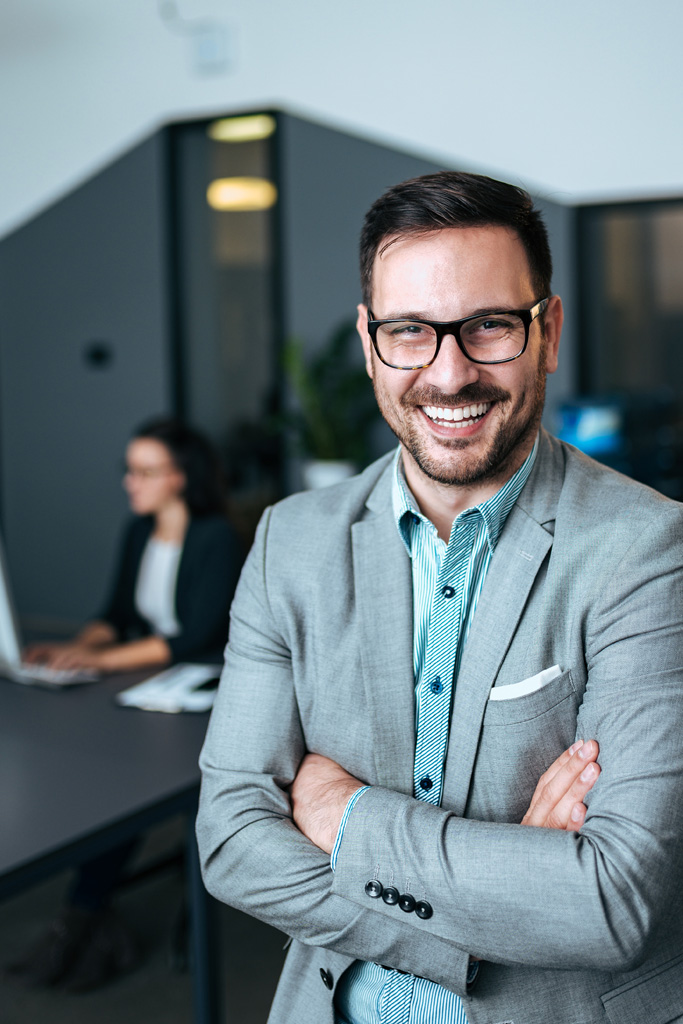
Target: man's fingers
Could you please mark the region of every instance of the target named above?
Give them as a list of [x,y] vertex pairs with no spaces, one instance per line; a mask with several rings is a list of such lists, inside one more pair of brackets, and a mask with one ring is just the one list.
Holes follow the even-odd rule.
[[538,802],[545,788],[555,777],[560,769],[566,766],[570,761],[572,757],[583,745],[583,740],[578,740],[562,753],[549,767],[540,777],[531,801],[528,814]]
[[[600,772],[599,764],[591,762],[586,766],[567,791],[554,805],[547,816],[545,826],[558,829],[575,830],[580,829],[584,822],[586,809],[582,802],[599,776]],[[583,808],[582,812],[578,808]]]
[[537,786],[528,811],[523,819],[522,824],[540,827],[567,828],[577,828],[571,818],[572,809],[574,805],[581,802],[594,784],[599,774],[599,768],[595,763],[599,750],[598,745],[593,739],[585,743],[577,742],[560,756],[541,777]]

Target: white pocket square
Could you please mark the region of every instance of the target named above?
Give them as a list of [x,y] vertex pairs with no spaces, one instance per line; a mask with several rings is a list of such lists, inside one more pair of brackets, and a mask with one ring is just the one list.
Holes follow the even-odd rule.
[[489,700],[504,700],[517,698],[534,692],[547,685],[563,673],[559,665],[555,665],[517,683],[493,687],[490,693]]

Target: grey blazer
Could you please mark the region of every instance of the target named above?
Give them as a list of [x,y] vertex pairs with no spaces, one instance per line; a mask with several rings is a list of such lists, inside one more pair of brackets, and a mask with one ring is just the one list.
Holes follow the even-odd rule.
[[[294,936],[271,1013],[271,1024],[333,1022],[333,989],[352,959],[363,958],[431,979],[462,995],[470,1024],[669,1024],[683,1019],[683,507],[599,465],[543,433],[534,470],[500,534],[463,656],[454,698],[442,808],[412,799],[414,745],[411,568],[392,517],[390,456],[343,485],[287,498],[265,514],[236,592],[225,668],[201,760],[203,784],[197,828],[205,880],[212,894]],[[326,856],[301,835],[292,823],[286,790],[306,750],[328,755],[371,786],[349,817],[335,874]],[[588,817],[580,835],[519,825],[542,771],[577,737],[598,739],[602,774],[588,799]],[[373,876],[431,902],[434,915],[427,921],[366,895],[365,885]],[[552,668],[534,692],[502,690]],[[484,960],[472,987],[466,981],[470,953]]]

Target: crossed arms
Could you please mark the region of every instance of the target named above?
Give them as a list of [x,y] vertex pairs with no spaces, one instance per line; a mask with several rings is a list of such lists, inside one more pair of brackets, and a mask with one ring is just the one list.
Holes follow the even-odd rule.
[[[635,537],[628,561],[607,584],[610,589],[593,608],[591,629],[583,644],[587,680],[576,731],[598,739],[603,776],[588,799],[589,813],[580,831],[462,818],[376,784],[358,801],[349,819],[334,875],[326,853],[349,794],[367,774],[355,766],[361,756],[353,731],[362,731],[362,716],[349,723],[335,704],[337,679],[316,697],[328,701],[329,743],[316,748],[347,765],[327,823],[311,825],[306,815],[329,802],[309,795],[322,782],[307,751],[322,734],[312,690],[303,674],[311,637],[281,610],[297,604],[277,592],[288,571],[268,572],[265,523],[238,588],[224,677],[202,757],[204,779],[198,826],[205,881],[215,896],[267,921],[305,943],[396,967],[462,991],[470,954],[495,962],[561,968],[628,970],[641,961],[675,897],[669,880],[683,869],[683,753],[680,736],[683,729],[681,521],[678,514]],[[438,910],[428,922],[393,913],[379,900],[367,900],[363,890],[377,863],[395,865],[398,873],[423,882]],[[523,824],[549,826],[552,807],[562,806],[558,822],[582,798],[570,771],[559,779],[573,780],[563,791],[538,789]],[[288,794],[293,783],[294,821]],[[514,926],[501,930],[500,919]]]
[[[309,753],[305,755],[290,790],[293,820],[301,832],[324,852],[331,855],[347,802],[363,783],[330,759],[321,755]],[[598,778],[600,769],[597,763],[598,745],[592,740],[584,742],[579,740],[561,754],[541,777],[521,825],[579,831],[585,819],[586,809],[583,800]]]

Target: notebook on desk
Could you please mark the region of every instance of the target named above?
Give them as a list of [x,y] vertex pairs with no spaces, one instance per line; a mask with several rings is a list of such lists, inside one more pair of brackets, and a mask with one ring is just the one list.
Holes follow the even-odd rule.
[[23,662],[21,655],[23,645],[11,588],[3,544],[0,537],[0,675],[17,682],[55,687],[62,687],[95,680],[101,677],[99,673],[89,670],[59,670],[43,665]]

